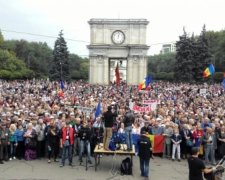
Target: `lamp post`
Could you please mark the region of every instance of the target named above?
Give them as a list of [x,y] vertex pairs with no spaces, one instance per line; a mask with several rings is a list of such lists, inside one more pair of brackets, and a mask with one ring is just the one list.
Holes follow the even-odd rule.
[[215,55],[212,55],[212,62],[214,66],[215,67],[216,67],[215,60]]
[[62,82],[62,62],[60,62],[60,79]]

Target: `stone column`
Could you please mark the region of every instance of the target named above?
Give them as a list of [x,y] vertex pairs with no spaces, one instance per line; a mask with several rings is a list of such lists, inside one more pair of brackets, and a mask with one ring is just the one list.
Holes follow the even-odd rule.
[[89,79],[89,82],[92,84],[108,84],[109,82],[109,77],[108,73],[109,69],[108,61],[108,57],[100,55],[96,55],[98,56],[91,56],[90,59]]

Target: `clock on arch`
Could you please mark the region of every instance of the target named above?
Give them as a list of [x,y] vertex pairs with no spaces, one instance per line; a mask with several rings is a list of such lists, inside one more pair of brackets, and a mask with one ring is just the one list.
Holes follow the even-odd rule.
[[123,43],[124,43],[125,39],[125,35],[121,30],[117,30],[112,33],[112,37],[110,38],[112,38],[112,42],[115,44],[119,45]]

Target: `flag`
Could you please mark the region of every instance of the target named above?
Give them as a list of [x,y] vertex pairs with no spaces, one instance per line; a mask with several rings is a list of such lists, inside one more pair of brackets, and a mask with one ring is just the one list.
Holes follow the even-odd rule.
[[225,90],[225,77],[223,81],[222,80],[222,85]]
[[64,90],[62,89],[66,88],[64,86],[64,82],[62,81],[60,81],[60,87],[62,91]]
[[[58,96],[62,98],[64,97],[64,91],[63,91],[65,87],[64,86],[64,82],[62,81],[60,81],[60,89],[58,91]],[[57,89],[58,89],[58,88],[57,87]]]
[[149,84],[153,82],[152,76],[148,75],[138,86],[139,91],[140,90],[145,89],[149,86]]
[[215,69],[213,65],[214,64],[211,64],[204,70],[203,75],[204,79],[205,78],[209,76],[214,74],[215,73]]
[[121,84],[120,83],[120,78],[119,69],[118,62],[115,70],[116,82],[117,85]]
[[152,152],[155,153],[162,153],[164,150],[164,141],[165,137],[162,135],[149,135],[149,138],[151,142],[152,146]]
[[97,118],[101,113],[101,105],[100,100],[96,108],[95,114],[95,118]]

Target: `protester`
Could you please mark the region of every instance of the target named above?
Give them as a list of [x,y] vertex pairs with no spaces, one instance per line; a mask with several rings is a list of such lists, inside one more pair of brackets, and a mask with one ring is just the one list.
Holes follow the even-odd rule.
[[36,143],[37,145],[36,138],[36,132],[33,128],[33,127],[32,123],[29,123],[26,130],[24,134],[25,140],[25,159],[28,160],[32,160],[36,159]]
[[145,177],[145,180],[148,180],[149,174],[149,168],[150,160],[152,153],[152,148],[151,143],[148,137],[147,138],[148,133],[146,131],[142,131],[141,134],[141,136],[138,142],[139,148],[139,154],[140,164],[141,176]]
[[68,158],[70,167],[71,166],[73,166],[73,161],[72,163],[73,158],[72,151],[74,143],[74,130],[71,126],[70,128],[70,123],[68,122],[66,122],[66,126],[61,129],[60,136],[60,146],[62,149],[62,157],[60,167],[62,167],[65,165],[66,155]]
[[179,135],[179,131],[177,127],[176,129],[175,127],[174,132],[172,135],[171,140],[173,144],[172,147],[172,161],[176,160],[175,159],[175,154],[177,154],[177,158],[179,162],[180,160],[180,143],[182,142],[182,138],[180,134]]
[[47,134],[47,141],[48,157],[48,163],[51,163],[51,157],[53,153],[54,155],[54,162],[55,162],[59,161],[57,159],[59,151],[59,130],[54,121],[52,121],[48,129]]
[[221,129],[219,136],[219,140],[221,144],[220,145],[220,150],[219,148],[220,152],[219,150],[221,156],[223,157],[225,154],[225,126],[222,126]]
[[131,146],[133,146],[132,133],[132,126],[135,120],[134,114],[132,112],[129,107],[126,107],[126,110],[123,123],[124,123],[126,138],[127,151],[132,151],[133,147]]
[[23,157],[24,159],[24,154],[25,150],[24,147],[25,149],[24,142],[24,130],[21,123],[20,125],[19,123],[17,130],[16,129],[17,142],[18,144],[16,150],[16,156],[20,161]]
[[216,142],[215,135],[213,132],[213,129],[209,127],[207,127],[206,130],[206,132],[204,136],[203,137],[205,156],[205,163],[208,164],[209,164],[209,157],[210,155],[211,164],[214,165],[215,165],[215,151],[214,147]]
[[[145,129],[154,144],[160,137],[161,143],[166,143],[166,148],[169,149],[169,136],[163,136],[163,133],[167,131],[167,123],[172,128],[178,128],[182,137],[182,141],[180,147],[182,155],[187,156],[191,151],[191,147],[198,147],[201,149],[207,149],[208,144],[203,142],[203,138],[207,133],[207,128],[211,127],[214,141],[213,149],[218,154],[223,154],[223,128],[225,121],[225,99],[223,87],[219,84],[196,84],[180,83],[162,82],[160,81],[152,83],[150,91],[138,90],[137,86],[131,86],[123,83],[119,86],[110,83],[108,86],[98,85],[92,85],[82,81],[74,81],[69,83],[65,83],[64,93],[64,97],[58,96],[57,89],[60,87],[58,82],[53,82],[36,79],[24,81],[6,81],[0,80],[0,159],[4,160],[8,160],[10,155],[9,140],[9,128],[11,124],[15,124],[18,128],[16,131],[18,143],[16,157],[24,157],[28,159],[28,149],[34,150],[33,157],[36,151],[38,157],[43,156],[43,151],[48,152],[47,147],[47,139],[50,128],[53,122],[59,131],[66,126],[67,120],[75,132],[75,141],[74,154],[79,153],[81,148],[78,135],[81,125],[86,118],[89,127],[91,130],[90,141],[92,155],[94,147],[98,144],[103,143],[105,150],[109,150],[108,147],[112,134],[112,127],[114,135],[122,131],[123,122],[128,106],[134,116],[134,124],[130,127],[132,138],[140,138],[138,131]],[[101,112],[97,119],[95,116],[95,110],[100,101]],[[104,140],[102,140],[103,132],[96,133],[96,127],[98,130],[99,125],[104,125]],[[163,144],[157,149],[157,153],[163,153]],[[19,146],[25,141],[26,151]],[[147,106],[142,101],[147,100],[151,103]],[[59,149],[59,137],[55,146]],[[25,139],[19,138],[19,131]],[[43,136],[40,124],[44,130],[44,140]],[[58,158],[63,153],[57,153]],[[216,160],[222,156],[215,156]],[[26,136],[32,133],[32,137]],[[43,147],[44,141],[46,142],[44,149]],[[21,155],[17,154],[21,149]],[[205,157],[205,153],[203,150],[203,157]],[[33,126],[31,129],[29,122]],[[33,143],[29,143],[31,138]],[[37,136],[34,134],[37,130]],[[137,154],[138,148],[135,149]],[[168,152],[169,156],[172,153]]]
[[9,128],[9,133],[10,149],[10,156],[9,160],[16,159],[16,148],[18,144],[16,132],[17,129],[15,124],[11,124]]
[[39,119],[38,122],[38,123],[35,129],[37,134],[37,158],[43,158],[45,155],[45,136],[44,131],[46,126],[43,121],[43,119]]
[[103,114],[104,123],[105,129],[104,128],[103,143],[104,149],[107,151],[109,151],[109,143],[112,136],[112,129],[114,121],[114,117],[118,116],[117,115],[114,109],[112,113],[112,106],[108,106],[108,111]]
[[171,137],[173,133],[173,130],[168,121],[165,125],[164,132],[163,130],[163,135],[165,138],[164,142],[164,146],[163,157],[166,158],[171,158]]
[[91,130],[88,126],[88,122],[87,121],[83,121],[83,123],[81,127],[79,133],[80,141],[80,145],[79,160],[81,164],[83,161],[82,159],[85,148],[86,150],[87,155],[86,153],[86,155],[88,159],[88,163],[91,164],[92,164],[91,157],[90,146]]
[[215,168],[210,168],[212,169],[206,168],[206,167],[202,160],[198,158],[199,152],[199,148],[197,147],[193,147],[192,150],[192,156],[188,158],[189,174],[189,180],[203,180],[202,172],[203,174],[203,172],[207,174],[212,172],[215,171]]
[[7,129],[5,124],[2,124],[0,127],[0,163],[2,164],[4,163],[3,160],[7,161],[9,157],[8,155],[8,151],[9,135],[8,137],[9,131]]

